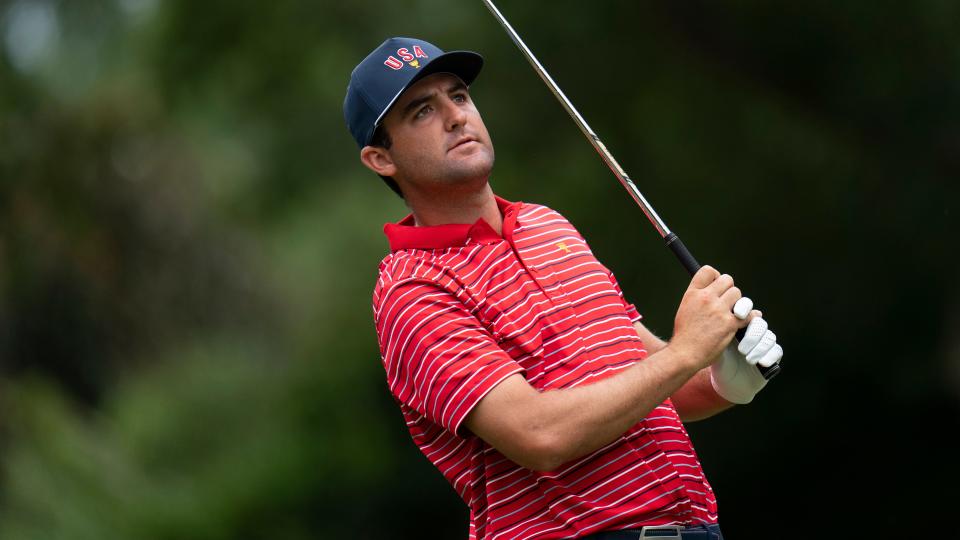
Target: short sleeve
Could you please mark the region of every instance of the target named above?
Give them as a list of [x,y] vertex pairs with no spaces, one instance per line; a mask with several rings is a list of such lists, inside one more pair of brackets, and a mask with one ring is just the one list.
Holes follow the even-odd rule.
[[624,294],[612,272],[608,268],[607,274],[623,305],[631,322],[635,323],[642,320],[642,316],[638,311],[634,304],[628,302],[625,298]]
[[376,327],[388,384],[393,395],[401,402],[450,432],[457,435],[463,421],[480,400],[498,384],[511,375],[523,372],[523,368],[498,346],[497,342],[454,294],[432,283],[409,281],[389,288],[380,298],[380,306],[375,308]]

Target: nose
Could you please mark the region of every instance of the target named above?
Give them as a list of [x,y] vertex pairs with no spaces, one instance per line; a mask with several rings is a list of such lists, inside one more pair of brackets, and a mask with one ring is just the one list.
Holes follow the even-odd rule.
[[444,99],[445,113],[445,120],[447,131],[453,131],[464,126],[467,121],[467,116],[466,111],[450,98]]

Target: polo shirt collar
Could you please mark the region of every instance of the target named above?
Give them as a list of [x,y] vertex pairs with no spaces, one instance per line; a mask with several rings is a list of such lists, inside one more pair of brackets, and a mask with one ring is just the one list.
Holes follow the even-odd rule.
[[[504,240],[485,220],[480,217],[474,224],[447,224],[435,226],[414,226],[414,216],[410,214],[398,223],[388,223],[384,225],[384,232],[389,241],[392,252],[407,249],[440,249],[463,246],[470,241],[477,243],[490,243]],[[496,202],[503,219],[503,235],[509,238],[516,223],[516,216],[522,203],[507,201],[495,195]]]

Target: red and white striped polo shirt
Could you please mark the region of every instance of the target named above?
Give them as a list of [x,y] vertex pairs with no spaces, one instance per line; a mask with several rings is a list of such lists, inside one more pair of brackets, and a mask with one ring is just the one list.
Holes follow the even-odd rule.
[[587,385],[622,371],[647,355],[632,323],[641,317],[625,299],[611,272],[596,260],[583,238],[563,216],[543,206],[496,200],[504,217],[502,238],[482,219],[474,223],[415,228],[412,217],[384,227],[393,251],[382,262],[373,297],[374,314],[388,385],[401,408],[413,440],[471,508],[470,539],[555,539],[653,524],[717,523],[716,501],[683,425],[669,399],[609,445],[549,472],[534,472],[515,464],[462,425],[466,416],[484,395],[511,374],[522,373],[531,385],[541,391]]

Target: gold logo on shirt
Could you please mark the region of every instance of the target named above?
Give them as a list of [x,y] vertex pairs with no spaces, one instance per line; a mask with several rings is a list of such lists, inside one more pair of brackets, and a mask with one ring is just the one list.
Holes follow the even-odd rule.
[[561,242],[556,244],[556,247],[561,250],[562,250],[566,253],[570,253],[571,251],[569,247],[563,242]]

